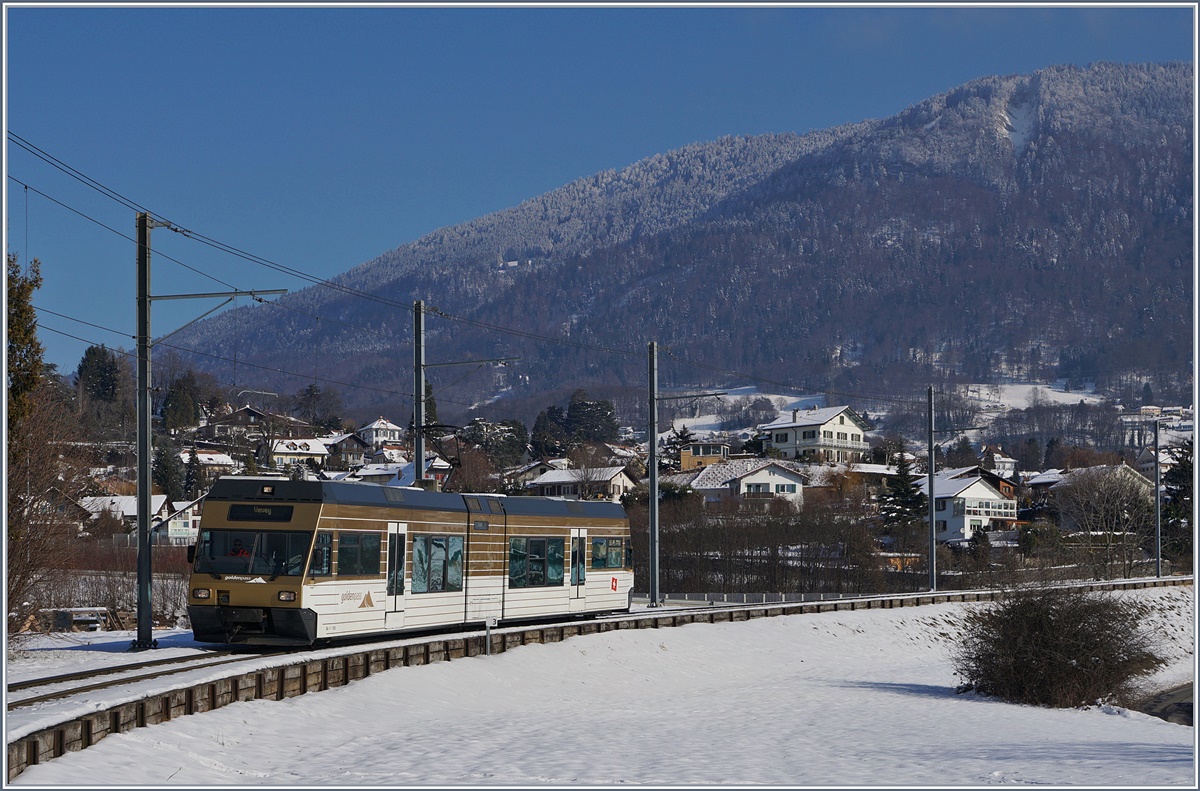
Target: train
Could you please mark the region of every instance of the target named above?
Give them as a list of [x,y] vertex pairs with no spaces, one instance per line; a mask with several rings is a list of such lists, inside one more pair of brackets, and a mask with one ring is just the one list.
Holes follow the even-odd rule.
[[356,482],[227,476],[217,479],[206,498],[196,540],[188,549],[190,571],[187,609],[196,642],[228,645],[300,647],[343,640],[457,626],[510,624],[566,616],[594,617],[602,613],[629,612],[634,584],[629,525],[623,506],[615,502],[448,492]]

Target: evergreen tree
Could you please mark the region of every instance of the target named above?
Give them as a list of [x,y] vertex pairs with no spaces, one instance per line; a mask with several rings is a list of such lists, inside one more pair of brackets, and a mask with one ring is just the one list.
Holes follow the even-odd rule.
[[194,371],[188,370],[172,382],[169,386],[163,402],[162,413],[163,424],[166,429],[171,430],[198,426],[200,414],[200,399],[199,386]]
[[593,442],[611,442],[617,440],[619,433],[619,427],[615,418],[615,410],[611,402],[606,400],[590,400],[585,390],[579,389],[572,395],[568,407],[564,426],[572,443]]
[[565,426],[566,417],[563,409],[555,405],[551,405],[539,413],[536,419],[531,433],[530,442],[534,454],[540,458],[550,458],[561,457],[566,453],[569,436]]
[[186,495],[184,486],[185,474],[185,468],[178,452],[167,438],[163,437],[155,441],[154,452],[152,463],[152,482],[171,502],[184,500]]
[[12,436],[15,428],[31,411],[30,399],[41,380],[43,372],[43,348],[36,334],[37,318],[32,302],[33,293],[42,283],[39,260],[35,258],[24,272],[15,254],[9,252],[7,259],[7,338],[8,434]]
[[951,468],[959,468],[977,465],[978,460],[971,442],[967,437],[961,436],[951,447],[946,453],[945,460],[946,465]]
[[119,392],[120,366],[115,353],[108,349],[104,345],[87,347],[76,372],[76,383],[81,393],[91,399],[108,403],[116,401]]
[[189,500],[193,500],[201,496],[210,487],[205,470],[199,460],[197,449],[193,446],[190,451],[184,474],[184,489]]
[[915,524],[926,518],[927,502],[925,494],[921,493],[916,483],[917,477],[913,472],[907,454],[899,453],[896,458],[896,473],[887,478],[885,489],[880,496],[880,512],[888,529]]
[[666,438],[664,457],[677,467],[681,461],[681,450],[697,441],[695,435],[686,425],[672,426],[672,433]]
[[1193,499],[1194,441],[1189,439],[1181,447],[1170,450],[1175,463],[1161,478],[1166,501],[1162,509],[1162,554],[1176,562],[1191,563],[1194,542]]

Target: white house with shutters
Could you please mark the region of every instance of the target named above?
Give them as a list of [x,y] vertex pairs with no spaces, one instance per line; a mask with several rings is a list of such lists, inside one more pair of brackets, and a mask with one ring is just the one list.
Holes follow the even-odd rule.
[[778,452],[781,458],[811,462],[851,463],[860,461],[869,450],[866,433],[871,427],[847,405],[827,408],[803,410],[794,409],[770,423],[760,424],[757,428],[764,441],[764,447]]

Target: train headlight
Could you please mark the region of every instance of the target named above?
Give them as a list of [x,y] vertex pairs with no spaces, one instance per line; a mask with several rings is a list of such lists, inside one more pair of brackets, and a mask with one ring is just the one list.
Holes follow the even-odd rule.
[[211,590],[202,588],[192,589],[192,596],[197,599],[209,599],[211,596]]
[[286,602],[292,602],[296,601],[296,591],[291,591],[285,590],[278,593],[278,600]]

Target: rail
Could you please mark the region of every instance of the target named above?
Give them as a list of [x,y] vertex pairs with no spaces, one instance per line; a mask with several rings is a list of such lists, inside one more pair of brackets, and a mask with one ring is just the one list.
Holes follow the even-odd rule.
[[[386,648],[347,647],[347,652],[276,667],[262,668],[224,678],[153,693],[137,701],[120,704],[21,736],[7,744],[7,775],[10,782],[27,768],[94,745],[110,735],[224,707],[235,702],[260,699],[281,700],[344,685],[393,668],[414,667],[453,659],[499,653],[524,645],[559,642],[575,636],[625,629],[659,629],[691,624],[746,621],[755,618],[851,610],[900,608],[944,603],[991,601],[1002,592],[995,590],[914,593],[798,602],[785,601],[724,606],[695,606],[645,611],[596,620],[496,629],[490,631],[424,639]],[[1192,576],[1092,582],[1076,586],[1084,589],[1106,591],[1192,585]]]

